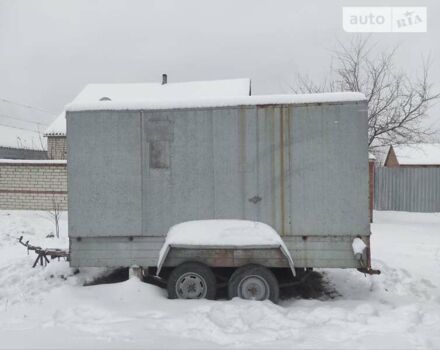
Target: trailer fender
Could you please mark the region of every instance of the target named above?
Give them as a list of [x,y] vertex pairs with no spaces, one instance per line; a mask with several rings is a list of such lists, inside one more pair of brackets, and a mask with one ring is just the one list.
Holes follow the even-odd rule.
[[228,246],[206,245],[201,246],[199,245],[166,245],[164,244],[159,255],[156,272],[156,276],[160,276],[159,275],[162,269],[171,249],[218,249],[233,250],[238,249],[242,250],[251,249],[259,249],[263,250],[268,249],[279,249],[282,254],[286,259],[288,263],[290,269],[294,277],[296,276],[295,267],[293,259],[290,253],[284,245],[277,244],[271,245],[264,245],[242,246]]

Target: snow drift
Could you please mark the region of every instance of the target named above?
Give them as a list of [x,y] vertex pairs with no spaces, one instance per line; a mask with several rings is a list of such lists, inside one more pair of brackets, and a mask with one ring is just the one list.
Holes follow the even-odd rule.
[[267,302],[245,301],[167,300],[165,292],[157,287],[132,279],[121,283],[83,287],[84,281],[103,273],[98,269],[82,269],[78,274],[65,262],[53,262],[45,268],[30,268],[35,256],[27,256],[24,248],[16,244],[16,238],[22,235],[33,243],[65,247],[67,217],[63,215],[61,240],[46,237],[54,227],[44,212],[0,212],[0,348],[139,348],[222,348],[226,347],[245,348],[324,348],[331,349],[368,348],[385,349],[408,348],[440,348],[440,276],[438,272],[440,261],[440,214],[427,214],[376,212],[371,243],[375,252],[373,262],[383,273],[378,276],[367,276],[351,270],[320,270],[329,287],[335,290],[335,298],[323,297],[316,299],[290,299],[282,301],[280,306]]

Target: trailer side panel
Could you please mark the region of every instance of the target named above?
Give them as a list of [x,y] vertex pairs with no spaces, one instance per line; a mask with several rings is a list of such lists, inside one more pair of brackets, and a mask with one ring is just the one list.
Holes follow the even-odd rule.
[[368,198],[368,154],[366,101],[295,105],[244,106],[143,111],[89,111],[68,113],[69,231],[73,266],[103,266],[154,265],[158,256],[159,246],[170,227],[184,221],[210,219],[243,219],[260,221],[270,225],[281,234],[299,267],[359,267],[353,256],[351,242],[358,235],[367,240],[369,235]]

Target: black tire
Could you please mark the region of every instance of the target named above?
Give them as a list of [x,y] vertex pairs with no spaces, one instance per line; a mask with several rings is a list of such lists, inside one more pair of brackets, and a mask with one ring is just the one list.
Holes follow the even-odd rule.
[[251,264],[238,268],[231,276],[228,285],[228,295],[230,299],[237,297],[254,300],[270,300],[274,303],[278,303],[279,299],[279,284],[274,274],[267,268],[263,266],[255,264]]
[[168,295],[169,299],[199,299],[204,298],[214,300],[216,296],[217,285],[215,276],[209,267],[199,262],[186,262],[174,268],[168,279],[167,286]]

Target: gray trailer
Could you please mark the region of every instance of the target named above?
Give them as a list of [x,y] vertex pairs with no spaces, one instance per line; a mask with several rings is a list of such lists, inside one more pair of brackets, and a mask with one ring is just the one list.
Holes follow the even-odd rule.
[[[275,229],[281,237],[291,256],[297,273],[315,268],[355,268],[367,273],[372,272],[370,264],[370,239],[368,169],[367,103],[363,95],[356,93],[330,93],[307,95],[256,96],[210,100],[117,102],[113,101],[69,105],[67,113],[68,171],[70,262],[73,267],[126,267],[137,265],[152,274],[157,274],[159,254],[168,231],[174,225],[192,220],[229,219],[249,220],[264,223]],[[221,274],[226,275],[225,283],[233,286],[232,296],[276,300],[276,276],[282,275],[294,278],[287,258],[277,247],[172,245],[161,263],[159,277],[168,281],[168,289],[171,297],[211,297]],[[359,237],[365,245],[361,252],[353,252],[353,241]],[[198,288],[196,294],[182,293],[182,288],[194,288],[194,282]],[[253,292],[246,294],[243,288],[247,288]]]

